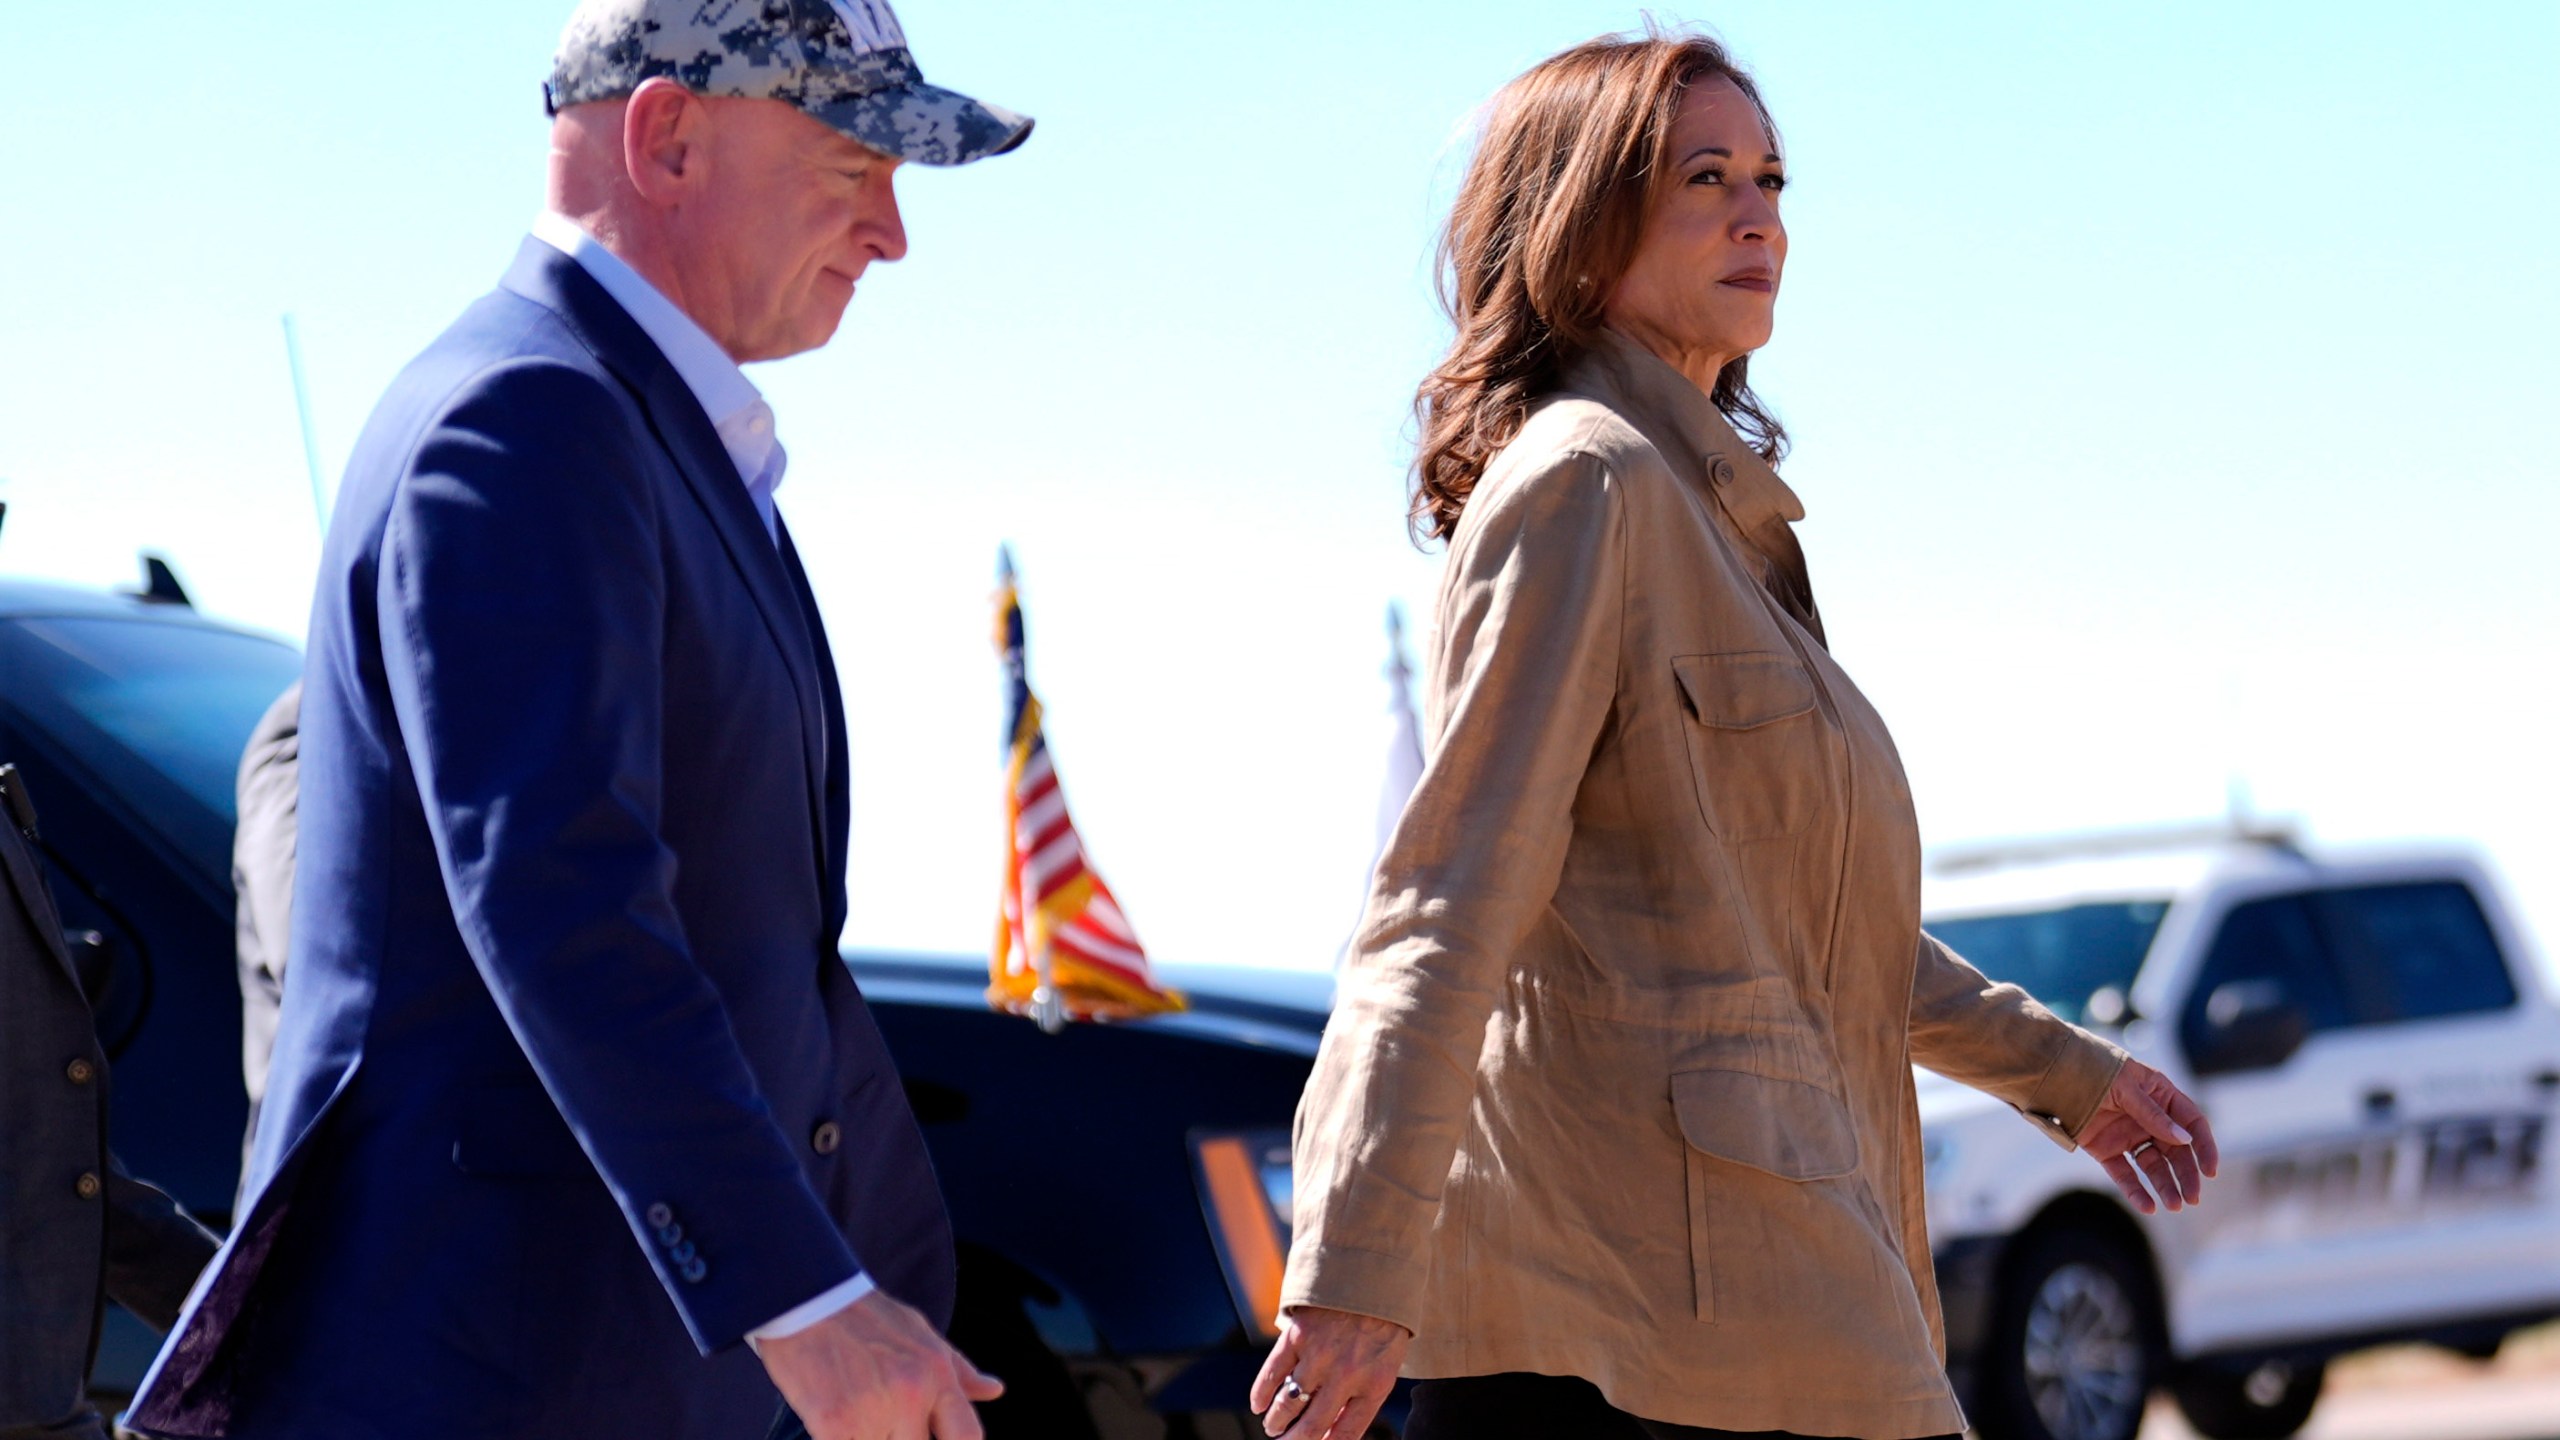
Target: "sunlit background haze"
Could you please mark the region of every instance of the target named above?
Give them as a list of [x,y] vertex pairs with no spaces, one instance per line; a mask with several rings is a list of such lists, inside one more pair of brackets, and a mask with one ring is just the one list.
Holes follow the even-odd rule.
[[[1837,651],[1896,728],[1932,843],[2217,817],[2235,798],[2336,845],[2447,838],[2486,848],[2547,938],[2560,934],[2560,590],[2551,551],[2560,538],[2560,4],[1921,5],[1737,1],[1656,15],[1710,24],[1759,75],[1786,136],[1793,255],[1758,382],[1797,440],[1785,473],[1811,509],[1801,531]],[[830,349],[750,371],[774,402],[792,465],[779,499],[810,562],[846,682],[854,762],[851,943],[967,953],[992,933],[998,852],[1000,693],[987,604],[998,543],[1013,544],[1055,753],[1091,853],[1159,958],[1329,966],[1362,890],[1387,742],[1384,612],[1397,601],[1426,623],[1438,566],[1402,529],[1412,386],[1445,342],[1428,261],[1479,103],[1543,54],[1640,19],[1635,6],[1563,0],[1376,0],[1244,6],[1185,0],[905,0],[900,12],[928,76],[1039,117],[1022,152],[958,171],[901,174],[912,256],[871,272]],[[129,584],[139,548],[166,553],[207,611],[299,638],[318,535],[278,317],[299,317],[320,464],[332,485],[371,404],[401,364],[499,276],[539,204],[547,130],[538,95],[566,2],[12,6],[0,194],[0,572]]]

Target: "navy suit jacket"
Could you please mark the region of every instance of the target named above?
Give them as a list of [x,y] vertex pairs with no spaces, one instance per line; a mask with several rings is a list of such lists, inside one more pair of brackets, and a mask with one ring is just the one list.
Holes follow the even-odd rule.
[[135,1428],[174,1436],[756,1435],[778,1400],[742,1335],[857,1271],[946,1324],[955,1282],[949,1227],[919,1133],[880,1037],[836,948],[845,910],[846,749],[834,667],[797,556],[773,543],[701,406],[637,324],[571,259],[529,240],[508,275],[394,381],[353,454],[325,548],[304,675],[299,849],[288,994],[241,1217],[129,1412]]

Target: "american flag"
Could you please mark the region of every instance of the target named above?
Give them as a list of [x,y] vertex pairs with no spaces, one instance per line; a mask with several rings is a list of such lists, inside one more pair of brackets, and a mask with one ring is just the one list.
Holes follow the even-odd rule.
[[1007,674],[1008,698],[1005,858],[1000,921],[992,955],[989,1003],[997,1009],[1030,1016],[1052,1032],[1069,1019],[1123,1019],[1187,1008],[1182,995],[1156,985],[1144,950],[1114,897],[1090,864],[1069,813],[1042,726],[1042,708],[1027,683],[1023,619],[1010,552],[1001,555],[996,639]]

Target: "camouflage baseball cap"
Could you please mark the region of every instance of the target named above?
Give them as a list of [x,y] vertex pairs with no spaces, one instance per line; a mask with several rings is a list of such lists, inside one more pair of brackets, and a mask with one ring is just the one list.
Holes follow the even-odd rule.
[[791,104],[877,151],[925,165],[956,165],[1007,152],[1021,144],[1034,125],[1031,119],[925,83],[887,0],[583,0],[565,28],[544,94],[551,112],[579,103],[627,97],[647,79],[667,75],[701,95],[775,99]]

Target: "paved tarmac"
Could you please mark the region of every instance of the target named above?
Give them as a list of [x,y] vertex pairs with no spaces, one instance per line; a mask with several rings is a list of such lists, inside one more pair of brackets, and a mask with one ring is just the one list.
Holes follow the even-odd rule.
[[[2494,1362],[2483,1364],[2420,1348],[2384,1351],[2351,1358],[2333,1368],[2330,1383],[2300,1440],[2560,1440],[2560,1325],[2513,1337]],[[2141,1440],[2197,1440],[2171,1404],[2156,1404],[2143,1430]]]

